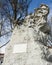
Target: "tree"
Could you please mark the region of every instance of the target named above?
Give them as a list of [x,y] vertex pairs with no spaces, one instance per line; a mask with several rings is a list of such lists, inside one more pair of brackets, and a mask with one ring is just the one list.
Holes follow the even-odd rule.
[[[0,0],[0,14],[2,17],[2,18],[6,19],[4,21],[8,19],[10,20],[10,26],[12,30],[13,28],[14,27],[18,24],[20,24],[19,21],[20,20],[24,18],[24,17],[28,15],[28,9],[30,4],[32,0],[1,0],[3,1]],[[2,24],[0,23],[2,27],[4,26],[2,26],[3,22]],[[0,35],[1,37],[1,32]],[[1,29],[0,28],[0,30],[1,30]]]
[[[18,22],[21,20],[26,16],[28,15],[28,9],[30,4],[32,0],[0,0],[0,42],[2,37],[2,40],[5,38],[8,39],[7,37],[10,37],[11,32],[12,32],[16,25],[18,25],[22,22]],[[3,37],[4,37],[4,38],[3,38]]]

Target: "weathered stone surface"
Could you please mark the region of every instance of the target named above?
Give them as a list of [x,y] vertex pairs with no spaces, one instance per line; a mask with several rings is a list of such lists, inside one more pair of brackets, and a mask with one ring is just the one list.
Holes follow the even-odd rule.
[[[47,23],[47,17],[49,10],[48,6],[44,5],[41,5],[35,12],[35,14],[30,15],[25,18],[23,25],[19,26],[16,26],[16,28],[14,30],[10,41],[6,48],[6,51],[4,59],[3,65],[51,65],[52,63],[51,64],[52,60],[52,55],[51,51],[52,49],[50,50],[47,46],[49,45],[46,43],[50,43],[48,41],[49,34],[48,36],[47,31],[46,33],[44,32],[46,28],[46,31],[49,30],[48,32],[50,32],[50,29]],[[26,52],[17,53],[13,53],[13,51],[14,45],[18,45],[19,44],[27,44]],[[46,22],[47,28],[46,25],[44,29],[43,27]],[[41,27],[43,30],[40,30]],[[51,60],[49,60],[50,58],[51,56]]]

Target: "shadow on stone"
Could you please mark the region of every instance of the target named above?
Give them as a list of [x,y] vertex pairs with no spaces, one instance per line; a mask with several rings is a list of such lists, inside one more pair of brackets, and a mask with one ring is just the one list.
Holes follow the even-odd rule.
[[46,59],[48,62],[52,62],[52,55],[51,55]]

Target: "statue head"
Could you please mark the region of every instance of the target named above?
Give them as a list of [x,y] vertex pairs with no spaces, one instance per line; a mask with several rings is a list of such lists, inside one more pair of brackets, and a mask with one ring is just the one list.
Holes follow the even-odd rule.
[[47,5],[43,4],[40,5],[40,6],[42,14],[43,15],[45,16],[49,14],[49,7]]
[[47,16],[49,13],[49,7],[47,5],[43,4],[41,4],[40,7],[35,9],[35,16],[40,16],[38,17]]
[[48,34],[50,32],[50,28],[48,24],[47,23],[47,17],[49,13],[49,7],[46,5],[45,4],[41,4],[39,8],[35,9],[35,13],[34,18],[35,23],[41,32],[42,31],[44,33]]

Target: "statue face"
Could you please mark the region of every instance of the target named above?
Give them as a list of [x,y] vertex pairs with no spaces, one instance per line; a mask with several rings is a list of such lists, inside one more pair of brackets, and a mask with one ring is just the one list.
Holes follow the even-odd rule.
[[47,6],[44,5],[42,6],[41,7],[36,9],[35,11],[35,13],[36,11],[35,16],[41,16],[39,17],[46,16],[49,12],[49,10]]
[[42,9],[41,12],[42,10],[42,15],[47,15],[48,14],[48,10],[46,9]]
[[43,5],[39,7],[43,10],[41,10],[43,15],[47,15],[49,12],[48,6],[44,5]]

